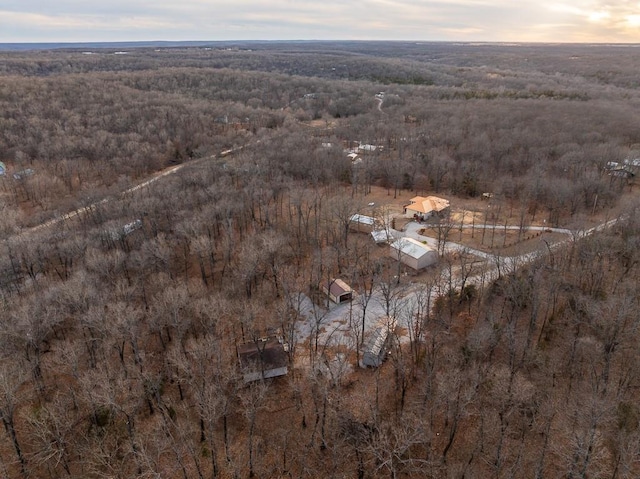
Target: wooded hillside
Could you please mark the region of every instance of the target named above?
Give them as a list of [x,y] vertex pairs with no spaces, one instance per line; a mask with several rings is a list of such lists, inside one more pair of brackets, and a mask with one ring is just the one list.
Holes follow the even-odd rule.
[[[182,477],[637,478],[640,474],[638,263],[640,259],[640,213],[635,176],[640,170],[640,105],[635,48],[597,45],[496,45],[312,42],[220,44],[199,48],[68,51],[0,52],[0,158],[5,170],[0,179],[0,418],[0,470],[3,477]],[[417,195],[448,197],[453,213],[422,225],[438,244],[439,264],[416,273],[350,223],[353,214],[372,214],[376,222],[407,234],[402,207]],[[260,357],[266,337],[278,339],[286,353],[287,375],[247,383],[237,346],[255,344]],[[359,368],[376,310],[394,324],[380,368]],[[336,278],[342,278],[355,290],[351,304],[333,305],[321,288]]]

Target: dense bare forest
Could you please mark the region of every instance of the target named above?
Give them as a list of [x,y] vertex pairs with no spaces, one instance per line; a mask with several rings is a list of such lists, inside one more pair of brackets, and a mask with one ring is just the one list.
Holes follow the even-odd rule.
[[[640,212],[635,177],[640,171],[640,60],[634,46],[338,42],[268,43],[253,42],[196,47],[0,52],[0,294],[2,313],[0,324],[0,473],[1,477],[222,478],[232,477],[633,478],[640,476],[638,264],[640,260]],[[368,214],[387,230],[437,244],[438,263],[416,272],[353,225],[354,214]],[[411,197],[447,197],[452,211],[429,221],[404,214]],[[382,316],[391,324],[380,367],[360,367]],[[284,374],[265,380],[266,338],[273,339],[285,354]],[[340,277],[353,288],[346,303],[334,304],[322,290]],[[241,349],[256,346],[258,363],[242,361]],[[257,366],[259,381],[246,379]]]

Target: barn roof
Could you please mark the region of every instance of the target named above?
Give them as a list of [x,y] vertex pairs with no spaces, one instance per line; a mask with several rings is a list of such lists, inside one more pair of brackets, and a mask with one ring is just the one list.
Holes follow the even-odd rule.
[[419,259],[432,252],[435,251],[433,248],[414,239],[405,237],[398,240],[394,242],[390,245],[393,249],[401,251],[402,253],[415,259]]
[[266,371],[273,369],[281,368],[288,365],[288,357],[283,345],[276,339],[260,339],[238,345],[237,350],[240,363],[243,368],[260,370],[263,369]]
[[355,214],[351,216],[350,221],[361,224],[366,225],[373,226],[376,220],[372,217],[358,214]]
[[389,317],[383,317],[377,322],[365,347],[365,351],[375,356],[379,355],[386,342],[389,335],[396,327],[396,323],[394,319]]
[[371,234],[373,238],[376,243],[380,243],[387,242],[394,239],[392,232],[387,228],[388,229],[378,230],[372,231]]

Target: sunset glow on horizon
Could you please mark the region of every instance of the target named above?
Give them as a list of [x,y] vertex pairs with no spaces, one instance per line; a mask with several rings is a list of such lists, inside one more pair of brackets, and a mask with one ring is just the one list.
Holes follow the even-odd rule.
[[242,0],[232,4],[217,1],[187,0],[179,2],[141,0],[133,3],[121,0],[108,3],[91,1],[67,0],[56,2],[10,0],[0,7],[0,42],[81,42],[104,41],[183,40],[358,40],[563,42],[640,43],[640,3],[624,1],[576,0],[553,2],[490,0],[426,0],[369,0],[357,2],[330,0],[322,2],[276,0],[268,2],[257,0]]

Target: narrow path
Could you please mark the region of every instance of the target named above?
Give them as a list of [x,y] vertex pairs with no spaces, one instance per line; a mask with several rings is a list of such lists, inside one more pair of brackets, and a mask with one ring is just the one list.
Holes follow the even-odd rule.
[[[77,209],[53,219],[47,221],[39,225],[24,229],[13,236],[25,236],[70,220],[82,214],[90,212],[93,209],[109,202],[115,198],[122,197],[148,187],[159,180],[168,176],[176,173],[186,167],[191,166],[218,158],[227,156],[243,149],[243,145],[235,148],[222,151],[218,154],[214,154],[207,157],[194,159],[166,169],[156,174],[152,177],[114,196],[102,199],[91,204]],[[4,239],[6,242],[9,238]]]

